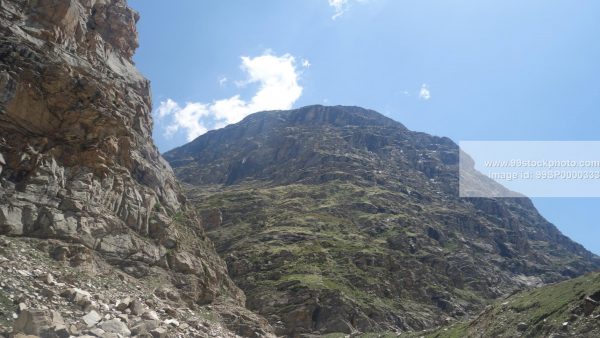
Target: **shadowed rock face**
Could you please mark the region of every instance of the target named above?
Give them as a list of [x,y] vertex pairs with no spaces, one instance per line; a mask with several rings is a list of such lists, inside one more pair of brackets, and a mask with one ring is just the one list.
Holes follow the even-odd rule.
[[85,1],[4,1],[2,14],[1,79],[0,150],[5,160],[3,172],[3,217],[3,231],[8,234],[50,236],[82,240],[89,246],[129,252],[134,247],[147,247],[139,253],[150,261],[156,260],[160,253],[144,244],[118,239],[121,227],[141,235],[159,238],[169,222],[169,216],[181,207],[172,172],[150,140],[151,125],[149,83],[137,72],[130,59],[137,45],[135,26],[137,14],[120,1],[101,2]]
[[206,304],[223,299],[237,306],[244,304],[245,297],[228,277],[226,267],[205,235],[197,217],[183,206],[184,201],[170,166],[161,156],[151,140],[152,120],[149,82],[134,67],[131,58],[138,44],[136,28],[137,15],[123,0],[1,0],[0,17],[0,234],[62,240],[68,252],[70,243],[76,243],[95,255],[135,277],[164,275],[164,283],[178,287],[182,297],[188,304]]
[[179,178],[190,185],[188,197],[207,221],[208,234],[216,243],[218,252],[226,259],[231,275],[248,297],[248,306],[266,316],[281,334],[293,336],[308,332],[337,332],[423,329],[476,313],[489,301],[521,287],[556,281],[599,268],[598,258],[564,236],[539,214],[528,199],[464,199],[458,197],[458,147],[449,139],[411,131],[400,124],[375,112],[357,107],[334,107],[310,106],[294,110],[256,113],[237,124],[205,134],[186,145],[164,154]]

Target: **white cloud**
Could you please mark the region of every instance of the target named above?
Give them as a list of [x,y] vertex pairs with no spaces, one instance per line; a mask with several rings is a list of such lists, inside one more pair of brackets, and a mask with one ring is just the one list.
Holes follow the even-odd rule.
[[328,0],[329,6],[333,8],[334,12],[334,14],[332,17],[333,21],[334,20],[341,16],[346,12],[348,11],[351,6],[351,3],[355,2],[358,3],[367,3],[371,0]]
[[305,59],[303,59],[302,62],[302,66],[305,68],[310,68],[311,64],[309,60]]
[[427,84],[422,84],[421,88],[419,92],[419,99],[425,100],[429,100],[431,98],[431,94]]
[[334,10],[334,14],[332,17],[333,21],[339,17],[344,14],[348,7],[348,0],[328,0],[329,4]]
[[210,112],[205,104],[200,103],[188,102],[183,108],[170,98],[165,101],[161,102],[157,110],[159,119],[169,116],[172,116],[172,123],[166,127],[164,135],[168,138],[181,129],[185,129],[187,134],[187,139],[192,140],[207,131],[207,129],[201,122],[201,118],[208,116]]
[[250,114],[258,111],[290,109],[302,93],[303,88],[298,84],[299,76],[294,57],[288,53],[278,57],[268,52],[264,54],[253,58],[245,56],[241,57],[242,62],[241,68],[247,75],[247,80],[235,83],[239,86],[255,83],[259,84],[258,90],[250,100],[246,101],[237,95],[224,99],[216,100],[209,104],[194,102],[187,102],[183,108],[171,99],[161,102],[156,111],[156,116],[160,119],[171,117],[170,123],[166,126],[164,135],[168,137],[181,130],[185,130],[189,142],[212,128],[219,128],[229,124],[238,122]]
[[178,109],[178,106],[176,102],[170,99],[166,99],[168,100],[161,103],[158,109],[156,110],[159,118],[163,118],[168,115],[172,113],[175,109]]
[[228,80],[228,78],[224,76],[220,77],[219,76],[218,82],[221,87],[225,86],[227,84]]

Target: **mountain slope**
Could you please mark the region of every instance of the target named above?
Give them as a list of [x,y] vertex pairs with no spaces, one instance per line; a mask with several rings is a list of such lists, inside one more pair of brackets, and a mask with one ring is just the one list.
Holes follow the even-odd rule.
[[430,338],[461,337],[594,337],[600,336],[600,274],[594,273],[566,281],[538,288],[517,293],[499,301],[495,304],[486,308],[481,314],[474,319],[466,323],[460,323],[439,330],[426,336]]
[[[218,256],[193,212],[187,208],[172,170],[151,141],[152,120],[149,82],[133,67],[132,56],[138,44],[135,24],[139,17],[123,0],[35,0],[1,0],[0,16],[0,234],[13,237],[10,247],[31,250],[29,238],[35,238],[45,256],[57,258],[65,268],[77,266],[82,278],[96,275],[114,279],[125,274],[115,272],[121,270],[143,289],[145,300],[152,303],[155,296],[181,311],[171,312],[168,316],[184,320],[192,317],[188,312],[210,304],[220,304],[230,308],[229,319],[241,321],[230,328],[237,330],[245,324],[249,332],[261,332],[261,318],[249,316],[246,324],[234,313],[246,316],[243,306],[245,297],[229,278],[225,264]],[[22,302],[23,306],[41,306],[62,312],[73,335],[92,328],[82,322],[81,314],[65,308],[57,295],[50,291],[45,305],[28,290],[40,288],[32,271],[22,271],[23,279],[2,287],[2,298]],[[20,257],[11,250],[2,248],[1,262],[6,264],[2,281],[17,268],[9,257]],[[75,281],[68,284],[79,287],[109,288],[100,277],[87,286]],[[27,322],[25,334],[40,334],[38,325]],[[10,317],[15,307],[2,301],[1,312]],[[94,303],[96,310],[112,319],[118,315]],[[17,322],[36,319],[21,311]],[[40,268],[47,269],[45,260],[32,253],[31,260],[39,258]],[[130,326],[141,317],[139,313],[128,318]],[[223,334],[235,335],[225,330]]]
[[424,329],[478,312],[489,301],[520,287],[557,281],[596,269],[600,266],[598,258],[564,236],[538,213],[528,199],[464,199],[458,197],[458,148],[451,140],[411,131],[400,124],[375,112],[356,107],[309,106],[295,110],[255,113],[236,125],[209,132],[186,145],[164,154],[181,180],[188,184],[188,197],[202,215],[204,223],[219,252],[226,260],[233,279],[246,293],[249,307],[266,316],[279,334],[294,335],[310,332],[338,332]]

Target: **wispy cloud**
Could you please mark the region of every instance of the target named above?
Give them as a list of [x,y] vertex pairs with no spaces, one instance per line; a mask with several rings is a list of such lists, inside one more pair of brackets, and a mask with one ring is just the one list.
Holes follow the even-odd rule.
[[299,72],[296,66],[295,58],[289,54],[278,56],[274,55],[267,51],[262,55],[255,57],[242,56],[241,69],[247,74],[247,78],[243,81],[235,83],[242,85],[257,83],[259,87],[257,91],[249,100],[243,100],[239,94],[225,99],[216,100],[211,103],[189,102],[182,106],[173,100],[169,99],[162,101],[154,113],[158,119],[170,119],[164,130],[164,135],[168,137],[179,131],[185,131],[188,141],[192,140],[210,129],[219,128],[229,124],[238,122],[251,113],[266,110],[290,109],[301,95],[303,88],[298,84]]
[[333,7],[334,13],[332,17],[330,17],[334,20],[335,20],[341,16],[350,9],[351,5],[355,2],[358,3],[366,3],[370,1],[371,0],[328,0],[329,5],[332,9]]
[[344,14],[348,7],[348,0],[328,0],[329,4],[334,10],[334,14],[332,17],[333,21],[339,17]]
[[431,93],[427,85],[428,84],[422,84],[421,88],[419,92],[419,99],[424,100],[429,100],[431,97]]

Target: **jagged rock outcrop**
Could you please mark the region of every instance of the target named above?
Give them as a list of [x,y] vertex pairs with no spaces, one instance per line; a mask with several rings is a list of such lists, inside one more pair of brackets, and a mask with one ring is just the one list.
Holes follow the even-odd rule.
[[94,255],[137,278],[162,275],[165,283],[176,286],[184,303],[200,305],[224,300],[235,306],[243,306],[245,297],[228,276],[226,267],[205,235],[196,215],[186,209],[173,173],[152,142],[150,83],[134,67],[131,58],[138,45],[136,27],[138,15],[122,0],[0,0],[0,234],[61,240],[65,245],[55,255],[76,265]]
[[207,221],[208,233],[227,262],[231,275],[248,297],[248,307],[266,316],[281,335],[298,336],[307,333],[401,331],[421,330],[476,314],[489,301],[520,288],[558,281],[600,268],[600,259],[563,235],[537,212],[531,201],[525,198],[497,199],[459,198],[458,193],[458,147],[449,139],[411,131],[399,123],[373,111],[355,107],[310,106],[294,110],[255,113],[237,124],[208,133],[187,144],[165,154],[179,178],[191,185],[187,196]]

